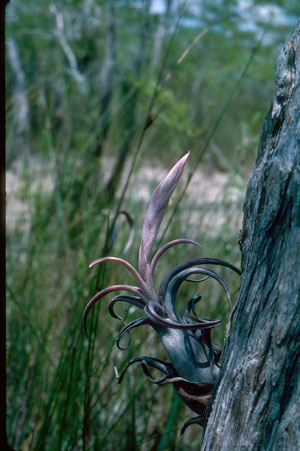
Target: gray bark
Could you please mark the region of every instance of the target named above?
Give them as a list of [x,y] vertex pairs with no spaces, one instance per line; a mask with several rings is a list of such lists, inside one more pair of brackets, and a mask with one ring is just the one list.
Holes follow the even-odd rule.
[[12,96],[14,132],[11,145],[9,139],[7,139],[8,148],[10,152],[8,156],[8,165],[18,156],[22,156],[27,164],[30,152],[29,140],[30,136],[30,110],[27,93],[26,78],[22,65],[17,42],[13,36],[6,40],[7,55],[11,70],[14,76],[14,91]]
[[63,15],[57,8],[55,4],[50,4],[49,9],[50,12],[55,15],[56,21],[56,25],[57,29],[56,29],[55,33],[62,48],[68,60],[71,75],[76,82],[79,89],[83,94],[87,92],[87,84],[84,76],[79,71],[76,57],[67,41],[65,34],[64,25],[64,19]]
[[27,98],[26,89],[25,74],[22,68],[17,45],[15,38],[11,38],[7,39],[7,53],[11,68],[15,76],[15,90],[13,98],[16,115],[16,124],[17,132],[21,134],[28,131],[29,127],[29,111],[30,111]]
[[276,73],[276,91],[274,100],[264,122],[255,166],[249,180],[244,207],[244,218],[240,241],[242,256],[242,274],[240,291],[231,338],[223,357],[222,369],[212,399],[211,408],[201,450],[300,450],[300,411],[299,407],[300,391],[299,375],[300,299],[299,281],[300,269],[300,60],[300,21],[291,38],[285,45],[278,58]]

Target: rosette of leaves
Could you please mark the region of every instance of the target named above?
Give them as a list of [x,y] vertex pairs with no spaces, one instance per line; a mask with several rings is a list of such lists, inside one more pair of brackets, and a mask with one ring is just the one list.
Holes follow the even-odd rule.
[[[115,306],[119,303],[126,303],[139,309],[144,314],[123,327],[116,340],[118,346],[121,350],[120,341],[124,335],[134,328],[144,325],[152,327],[158,334],[171,362],[165,362],[152,357],[141,356],[130,360],[118,378],[120,384],[128,368],[135,363],[139,363],[150,382],[160,385],[167,384],[172,384],[179,396],[198,416],[189,420],[184,424],[181,433],[191,424],[196,423],[203,425],[205,418],[205,413],[212,390],[220,369],[219,365],[221,352],[211,341],[211,329],[219,325],[221,320],[210,320],[199,317],[194,306],[202,298],[198,293],[186,303],[185,311],[181,316],[176,307],[176,299],[178,291],[183,282],[193,275],[200,275],[202,282],[210,278],[214,279],[223,287],[230,305],[230,294],[224,279],[213,270],[211,266],[224,266],[240,274],[236,267],[225,261],[211,258],[196,258],[182,263],[171,270],[162,281],[158,292],[154,290],[153,277],[155,268],[160,258],[167,250],[176,245],[184,243],[200,246],[198,242],[187,238],[182,238],[171,241],[162,246],[152,258],[152,249],[161,223],[167,208],[169,200],[181,177],[189,152],[180,159],[154,191],[144,221],[139,252],[139,267],[138,271],[128,262],[120,258],[112,257],[104,257],[92,262],[89,267],[109,261],[113,261],[126,267],[136,280],[137,286],[125,285],[114,285],[106,288],[97,293],[88,303],[84,311],[83,318],[84,327],[87,335],[87,327],[86,323],[87,315],[94,304],[107,294],[117,291],[126,291],[130,293],[118,295],[111,300],[108,307],[109,312],[113,318],[123,320],[115,313]],[[162,373],[162,377],[156,379],[152,376],[150,368],[154,368]]]

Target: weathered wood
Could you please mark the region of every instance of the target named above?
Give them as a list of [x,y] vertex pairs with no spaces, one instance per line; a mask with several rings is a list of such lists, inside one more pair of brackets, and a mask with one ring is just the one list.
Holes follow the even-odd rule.
[[291,38],[285,45],[278,58],[276,73],[276,91],[274,100],[264,122],[255,166],[249,180],[244,207],[244,218],[240,241],[243,273],[231,340],[224,357],[221,373],[213,396],[212,405],[202,445],[202,450],[289,450],[300,450],[300,381],[299,349],[300,337],[300,291],[299,287],[300,273],[300,21]]

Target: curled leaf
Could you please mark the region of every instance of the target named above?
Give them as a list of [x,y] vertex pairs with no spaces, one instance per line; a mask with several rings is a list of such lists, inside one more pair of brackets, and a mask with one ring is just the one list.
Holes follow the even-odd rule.
[[151,263],[150,268],[150,275],[152,279],[153,275],[153,274],[158,261],[165,252],[170,248],[176,245],[181,244],[192,244],[201,247],[201,246],[198,242],[191,239],[182,238],[180,239],[176,239],[171,241],[167,243],[158,250],[154,256]]
[[139,285],[143,290],[145,292],[147,292],[147,288],[145,283],[138,272],[137,271],[130,263],[123,259],[117,257],[113,257],[109,256],[108,257],[104,257],[96,260],[91,263],[90,262],[89,269],[97,264],[101,264],[105,262],[110,261],[116,262],[124,266],[129,270],[136,280]]
[[85,308],[83,315],[83,323],[85,332],[87,337],[88,337],[87,327],[86,323],[87,317],[87,315],[89,311],[95,303],[99,301],[102,297],[109,293],[116,291],[120,291],[122,290],[129,291],[135,294],[140,297],[141,301],[142,302],[147,303],[147,299],[142,293],[139,289],[138,287],[134,287],[129,285],[115,285],[104,289],[99,292],[90,300]]

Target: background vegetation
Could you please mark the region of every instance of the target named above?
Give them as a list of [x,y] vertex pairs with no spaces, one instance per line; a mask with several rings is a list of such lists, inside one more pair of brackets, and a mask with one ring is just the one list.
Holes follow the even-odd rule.
[[[103,255],[123,255],[136,266],[141,226],[151,191],[178,159],[190,148],[191,152],[184,179],[171,203],[161,236],[164,241],[184,236],[198,240],[204,246],[200,255],[225,259],[239,266],[238,238],[245,184],[254,160],[262,122],[273,94],[275,62],[280,48],[295,26],[300,9],[298,0],[267,2],[256,0],[185,1],[167,0],[68,0],[60,1],[12,0],[7,8],[6,36],[7,162],[7,439],[14,449],[181,450],[198,449],[202,431],[194,425],[180,439],[178,430],[191,413],[173,394],[172,388],[150,386],[140,369],[130,369],[121,386],[116,384],[113,361],[120,370],[131,357],[142,355],[166,358],[157,337],[147,327],[133,332],[131,346],[123,352],[116,349],[115,338],[121,325],[109,317],[104,299],[89,317],[90,341],[85,338],[81,326],[83,309],[92,295],[104,286],[127,282],[128,274],[109,263],[100,270],[87,270],[91,261]],[[228,311],[224,300],[214,286],[208,284],[203,290],[203,302],[199,309],[205,318],[224,318],[224,325],[214,332],[214,339],[222,344]],[[165,256],[157,274],[157,284],[173,265],[200,254],[189,247],[179,247]],[[223,272],[235,299],[238,288],[238,279]],[[182,292],[183,300],[193,294],[187,285]],[[130,309],[123,313],[128,321],[135,316]]]

